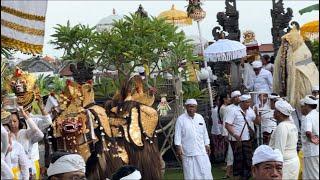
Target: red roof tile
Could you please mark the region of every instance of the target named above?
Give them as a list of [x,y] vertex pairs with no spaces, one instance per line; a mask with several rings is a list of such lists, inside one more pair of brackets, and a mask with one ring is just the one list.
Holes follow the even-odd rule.
[[259,47],[259,51],[262,52],[273,52],[274,51],[273,44],[261,44]]

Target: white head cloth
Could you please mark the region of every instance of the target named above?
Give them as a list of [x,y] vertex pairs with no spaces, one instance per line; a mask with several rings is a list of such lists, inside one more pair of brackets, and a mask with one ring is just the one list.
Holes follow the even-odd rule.
[[186,99],[185,105],[198,105],[196,100],[194,99],[188,99],[187,101]]
[[276,149],[273,150],[270,146],[264,145],[260,145],[255,151],[253,155],[252,161],[252,165],[255,165],[264,162],[272,161],[283,162],[283,156],[280,150]]
[[312,91],[319,91],[319,85],[314,86],[312,87]]
[[251,96],[247,94],[242,95],[240,97],[240,101],[246,101],[251,99]]
[[253,62],[252,63],[253,68],[261,68],[262,66],[262,62],[259,60],[257,60]]
[[134,172],[124,177],[120,178],[120,180],[140,180],[142,177],[140,171],[136,170]]
[[[310,98],[310,95],[308,95],[304,98],[303,102],[304,100],[304,104],[313,105],[317,105],[318,104],[318,100],[317,99],[313,100],[314,99]],[[315,98],[317,97],[311,96]]]
[[275,95],[269,94],[268,97],[270,99],[277,99],[281,97],[279,95]]
[[304,98],[299,101],[301,106],[304,106],[305,104],[305,98]]
[[48,170],[47,168],[47,173],[48,177],[52,176],[53,175],[65,173],[79,171],[83,171],[81,172],[85,173],[85,162],[81,155],[75,154],[69,154],[71,155],[66,155],[61,157],[54,162],[55,163],[50,163]]
[[233,98],[237,96],[241,96],[241,92],[237,90],[238,91],[233,91],[231,94],[231,98]]
[[296,111],[295,110],[287,101],[283,100],[278,100],[275,104],[275,109],[276,109],[282,113],[283,114],[287,116],[290,116],[292,112]]

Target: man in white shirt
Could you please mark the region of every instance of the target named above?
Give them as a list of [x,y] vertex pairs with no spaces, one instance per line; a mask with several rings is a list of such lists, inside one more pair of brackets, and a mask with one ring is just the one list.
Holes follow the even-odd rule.
[[283,179],[298,179],[300,165],[297,150],[298,135],[298,131],[294,122],[290,119],[290,115],[295,111],[292,107],[287,101],[283,100],[278,100],[275,104],[274,118],[276,119],[278,123],[277,127],[272,134],[270,139],[269,146],[275,149],[279,149],[282,154],[284,159],[283,168]]
[[302,145],[304,156],[304,160],[303,179],[319,179],[319,113],[316,109],[318,101],[317,100],[314,96],[306,96],[302,101],[301,106],[302,104],[301,111],[303,115],[304,115],[302,124],[301,133],[301,137]]
[[[234,108],[237,108],[240,102],[240,101],[239,97],[241,96],[241,92],[237,90],[236,90],[231,93],[231,104],[227,106],[226,107],[223,113],[223,133],[222,131],[223,135],[224,136],[228,137],[230,135],[225,127],[226,118],[228,113],[233,111]],[[233,159],[233,153],[231,145],[228,138],[227,137],[228,141],[228,147],[226,159],[227,166],[226,169],[226,178],[231,177],[232,175],[232,171]]]
[[257,92],[265,92],[269,94],[272,92],[273,80],[271,72],[262,68],[262,62],[260,61],[254,61],[252,64],[255,74],[250,81],[249,88],[249,89],[254,91]]
[[197,101],[194,99],[188,99],[185,104],[186,108],[186,112],[178,117],[177,121],[175,125],[175,132],[174,141],[177,150],[177,154],[182,160],[183,165],[184,179],[213,179],[211,171],[211,164],[209,159],[210,151],[210,142],[206,126],[204,119],[200,114],[196,113],[197,107]]
[[[268,95],[264,94],[261,96],[267,96],[268,100],[269,98],[269,103],[265,101],[262,101],[263,105],[264,106],[260,109],[262,110],[261,115],[261,129],[263,136],[263,144],[269,144],[270,138],[272,133],[275,129],[277,125],[277,123],[273,116],[274,112],[274,104],[277,98],[280,98],[280,96],[273,94]],[[273,108],[270,106],[273,105]]]
[[271,71],[269,72],[273,73],[273,65],[270,61],[270,56],[268,55],[263,55],[262,58],[263,68],[266,70]]
[[[226,122],[225,126],[229,133],[230,142],[233,152],[234,157],[233,168],[233,174],[237,180],[239,178],[243,179],[247,179],[251,177],[251,170],[253,149],[254,128],[254,124],[260,124],[260,119],[257,114],[257,110],[254,111],[250,106],[251,104],[251,96],[246,94],[240,97],[240,104],[230,112],[226,116]],[[250,131],[253,132],[250,137]]]

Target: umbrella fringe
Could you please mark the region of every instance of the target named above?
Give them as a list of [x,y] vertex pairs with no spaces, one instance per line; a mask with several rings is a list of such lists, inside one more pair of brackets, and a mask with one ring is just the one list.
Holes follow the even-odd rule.
[[247,55],[246,53],[246,49],[241,49],[239,50],[238,50],[230,52],[213,53],[205,53],[205,56],[207,60],[215,62],[218,61],[229,61],[241,58],[246,56]]

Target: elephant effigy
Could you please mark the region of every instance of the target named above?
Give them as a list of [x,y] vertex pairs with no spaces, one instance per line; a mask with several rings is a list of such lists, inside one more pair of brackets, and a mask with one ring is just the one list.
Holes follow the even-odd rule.
[[[156,110],[151,107],[154,101],[154,97],[148,95],[143,92],[143,86],[141,77],[137,76],[132,78],[122,86],[121,92],[115,95],[111,101],[107,102],[105,108],[99,106],[94,103],[94,97],[93,84],[91,80],[79,83],[68,80],[64,92],[56,97],[59,102],[60,110],[59,114],[55,117],[50,133],[52,138],[50,139],[51,151],[66,151],[79,154],[86,160],[86,172],[88,179],[100,179],[111,178],[111,175],[119,168],[124,165],[131,165],[135,166],[140,170],[143,179],[160,179],[160,153],[157,146],[157,141],[155,132],[158,122],[158,115]],[[130,83],[135,80],[135,90],[131,92]]]

